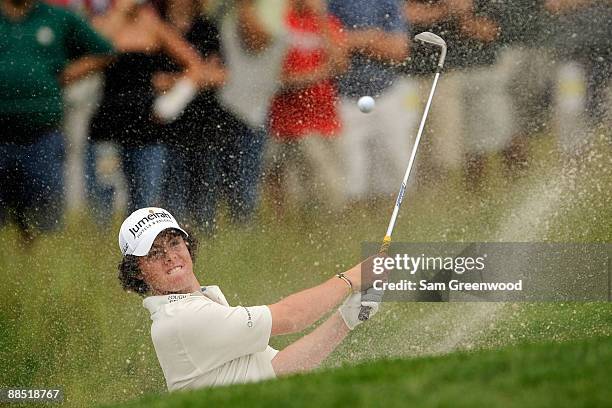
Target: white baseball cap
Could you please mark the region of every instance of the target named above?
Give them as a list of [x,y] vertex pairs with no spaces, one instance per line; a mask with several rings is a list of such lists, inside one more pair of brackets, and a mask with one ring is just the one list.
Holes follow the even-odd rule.
[[161,208],[151,207],[136,210],[123,221],[119,233],[119,246],[123,256],[128,255],[143,256],[147,255],[156,237],[164,230],[172,228],[179,230],[187,236],[188,235],[179,225],[173,216],[167,211]]

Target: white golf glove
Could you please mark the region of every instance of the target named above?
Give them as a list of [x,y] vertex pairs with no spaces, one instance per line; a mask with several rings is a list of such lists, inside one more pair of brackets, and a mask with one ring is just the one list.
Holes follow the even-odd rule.
[[177,119],[182,113],[187,106],[194,98],[198,92],[196,85],[189,78],[182,78],[176,82],[174,86],[164,94],[157,97],[153,104],[153,110],[155,115],[164,123],[170,123]]
[[364,322],[358,319],[362,306],[370,308],[369,319],[376,314],[379,308],[379,301],[374,301],[372,296],[368,296],[367,293],[363,295],[364,298],[362,302],[362,293],[354,293],[348,297],[340,307],[339,310],[344,321],[348,328],[352,330],[360,324]]

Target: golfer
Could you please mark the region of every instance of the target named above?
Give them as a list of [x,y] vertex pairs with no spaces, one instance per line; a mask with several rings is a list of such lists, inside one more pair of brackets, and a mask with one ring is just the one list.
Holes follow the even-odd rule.
[[[315,287],[293,294],[274,304],[248,307],[229,305],[223,294],[217,286],[201,286],[193,271],[197,245],[195,239],[182,229],[170,212],[160,208],[143,208],[134,212],[123,222],[119,234],[119,243],[123,258],[119,266],[119,279],[124,289],[146,296],[143,303],[152,315],[151,336],[169,391],[257,381],[315,368],[330,354],[352,329],[362,322],[357,318],[362,305],[371,307],[370,317],[379,309],[377,302],[362,302],[361,292],[368,285],[362,284],[360,264]],[[300,332],[337,307],[344,300],[342,304],[322,325],[279,352],[268,345],[271,336]]]

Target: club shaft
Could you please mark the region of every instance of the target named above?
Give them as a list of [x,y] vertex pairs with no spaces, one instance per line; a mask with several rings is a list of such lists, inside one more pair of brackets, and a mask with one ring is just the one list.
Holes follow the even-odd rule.
[[[380,252],[384,254],[388,249],[391,242],[391,237],[403,198],[409,177],[411,173],[422,134],[435,91],[440,74],[441,68],[440,66],[435,75],[434,79],[416,137],[411,154],[406,172],[402,181],[400,189],[398,193],[395,206],[381,248]],[[368,307],[362,306],[358,318],[362,321],[369,319],[370,308]]]
[[406,171],[397,197],[396,202],[386,233],[385,240],[390,240],[404,195],[408,180],[410,176],[414,163],[426,120],[432,101],[435,90],[441,72],[436,72],[433,83],[418,130]]

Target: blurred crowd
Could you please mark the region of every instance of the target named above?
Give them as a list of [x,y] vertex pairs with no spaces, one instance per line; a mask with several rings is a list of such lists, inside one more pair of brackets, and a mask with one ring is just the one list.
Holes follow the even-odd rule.
[[[607,0],[327,0],[44,0],[0,0],[0,225],[14,220],[28,243],[40,232],[61,228],[65,208],[85,205],[98,224],[107,225],[116,211],[128,212],[147,206],[164,206],[189,226],[213,235],[219,206],[225,204],[232,223],[249,224],[265,190],[277,217],[282,219],[289,204],[313,211],[340,212],[358,203],[395,194],[405,170],[437,62],[437,50],[412,42],[413,35],[426,30],[442,36],[449,45],[445,68],[432,105],[417,171],[434,183],[453,169],[462,168],[468,190],[481,189],[488,158],[500,154],[505,172],[512,179],[529,166],[528,138],[544,133],[554,133],[563,152],[577,155],[595,130],[611,128],[612,4]],[[371,114],[359,111],[357,99],[368,94],[377,101]]]

